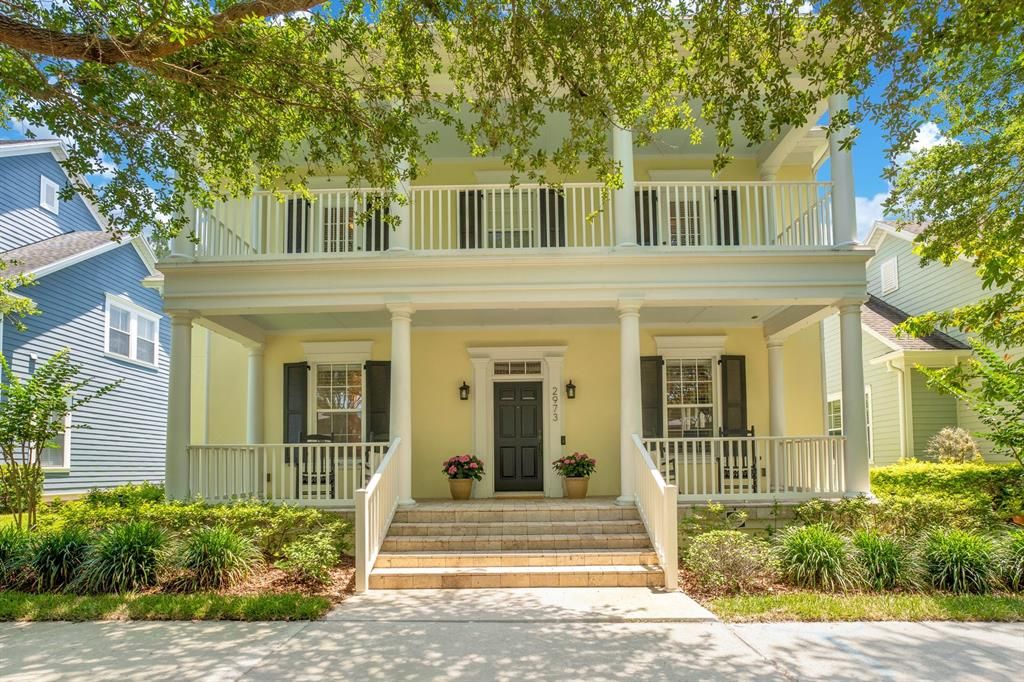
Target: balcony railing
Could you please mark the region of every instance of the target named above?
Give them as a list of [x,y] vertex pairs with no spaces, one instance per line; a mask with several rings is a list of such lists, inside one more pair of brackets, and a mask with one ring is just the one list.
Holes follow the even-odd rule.
[[409,193],[405,224],[394,229],[387,217],[392,208],[380,202],[381,190],[369,189],[314,190],[309,200],[297,194],[258,192],[251,198],[223,202],[210,209],[196,209],[191,218],[199,242],[195,254],[198,259],[228,259],[367,256],[391,250],[398,228],[412,252],[443,252],[560,249],[607,249],[625,240],[650,248],[824,247],[832,244],[831,184],[811,182],[658,182],[637,182],[634,191],[635,225],[617,236],[612,197],[599,183],[573,183],[556,188],[534,185],[414,186]]

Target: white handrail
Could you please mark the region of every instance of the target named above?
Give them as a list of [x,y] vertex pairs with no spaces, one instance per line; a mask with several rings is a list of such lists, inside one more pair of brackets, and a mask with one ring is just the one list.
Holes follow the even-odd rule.
[[401,439],[396,437],[390,444],[388,450],[377,469],[365,487],[356,491],[355,520],[356,527],[355,546],[356,592],[366,592],[369,588],[369,575],[372,569],[398,506],[399,494],[399,469],[396,452]]
[[633,458],[633,469],[637,508],[646,528],[665,575],[665,589],[675,590],[678,584],[678,498],[676,486],[667,484],[651,457],[639,435],[633,434],[632,439],[638,455]]

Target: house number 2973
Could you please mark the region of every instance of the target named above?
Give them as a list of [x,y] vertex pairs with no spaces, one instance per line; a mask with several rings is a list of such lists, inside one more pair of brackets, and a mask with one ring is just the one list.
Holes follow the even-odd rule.
[[556,386],[551,388],[551,404],[552,422],[559,422],[559,388]]

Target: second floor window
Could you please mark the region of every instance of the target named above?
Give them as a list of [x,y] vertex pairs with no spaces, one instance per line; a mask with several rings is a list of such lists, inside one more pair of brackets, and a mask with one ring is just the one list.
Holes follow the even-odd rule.
[[108,296],[106,310],[106,354],[156,367],[158,361],[159,315],[144,309],[120,297]]

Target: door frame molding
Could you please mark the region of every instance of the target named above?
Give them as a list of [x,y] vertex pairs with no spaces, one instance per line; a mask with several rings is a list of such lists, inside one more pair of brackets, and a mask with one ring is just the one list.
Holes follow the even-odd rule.
[[[493,397],[495,381],[541,381],[544,396],[543,419],[545,433],[543,443],[544,497],[562,497],[562,489],[559,478],[548,473],[553,462],[562,452],[561,438],[563,433],[564,411],[562,385],[563,365],[566,346],[498,346],[494,347],[468,347],[467,351],[473,366],[473,452],[483,461],[486,473],[483,480],[474,487],[474,497],[486,498],[494,496],[494,412]],[[541,375],[503,375],[496,378],[493,371],[494,360],[541,361]]]

